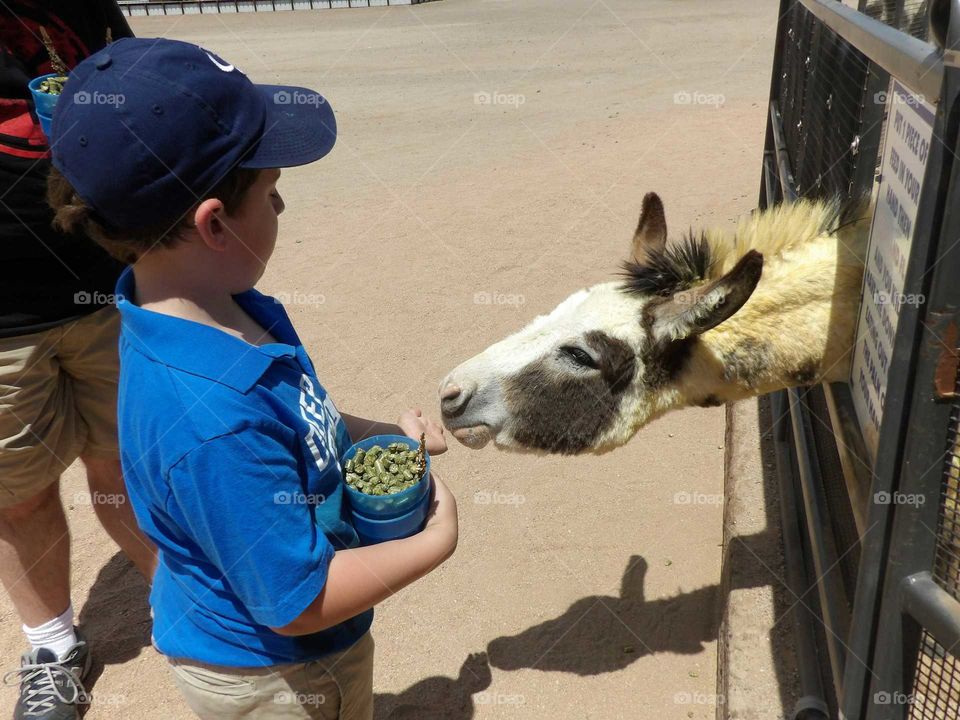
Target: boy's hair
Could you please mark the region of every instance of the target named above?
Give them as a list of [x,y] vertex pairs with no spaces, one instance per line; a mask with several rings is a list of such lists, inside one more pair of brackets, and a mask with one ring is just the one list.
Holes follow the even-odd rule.
[[[192,209],[178,219],[172,218],[163,224],[134,229],[112,228],[99,220],[94,209],[87,205],[60,171],[52,167],[48,179],[47,200],[54,213],[53,226],[65,233],[82,233],[99,244],[118,260],[131,265],[143,254],[158,244],[165,247],[170,247],[180,240],[180,231],[192,226]],[[232,214],[238,209],[250,187],[255,183],[260,171],[255,169],[236,168],[231,171],[208,193],[197,202],[214,197],[221,200],[228,214]]]

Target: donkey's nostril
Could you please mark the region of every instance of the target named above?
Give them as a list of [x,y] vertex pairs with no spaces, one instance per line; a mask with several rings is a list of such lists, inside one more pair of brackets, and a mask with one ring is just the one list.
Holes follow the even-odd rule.
[[465,389],[454,383],[448,383],[442,387],[440,391],[441,409],[442,415],[446,418],[451,418],[461,414],[466,407],[472,395],[472,389]]
[[461,394],[461,389],[457,384],[450,383],[441,388],[440,397],[441,401],[452,400]]

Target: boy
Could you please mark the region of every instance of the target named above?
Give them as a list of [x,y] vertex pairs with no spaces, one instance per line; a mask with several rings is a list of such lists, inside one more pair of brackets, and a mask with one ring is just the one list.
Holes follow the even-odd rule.
[[[332,149],[336,132],[332,111],[322,97],[306,89],[255,85],[232,65],[200,47],[175,41],[124,39],[92,56],[74,69],[54,116],[50,202],[62,227],[83,229],[120,259],[133,264],[116,285],[122,319],[119,430],[123,467],[137,520],[161,550],[151,595],[155,647],[169,658],[179,688],[200,718],[372,718],[372,644],[368,632],[375,604],[441,564],[454,551],[458,535],[455,502],[443,484],[437,480],[432,512],[422,533],[406,539],[360,548],[343,501],[340,459],[353,438],[399,429],[340,414],[325,392],[282,306],[253,290],[273,250],[283,201],[275,188],[280,168],[316,161]],[[440,427],[410,411],[401,416],[399,431],[414,437],[426,431],[433,454],[446,449]]]

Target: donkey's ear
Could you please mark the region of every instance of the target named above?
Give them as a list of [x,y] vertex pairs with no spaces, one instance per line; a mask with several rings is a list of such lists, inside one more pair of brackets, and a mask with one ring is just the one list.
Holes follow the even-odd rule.
[[700,334],[715,327],[730,317],[742,307],[756,287],[762,274],[763,256],[755,250],[751,250],[724,276],[705,285],[676,293],[669,299],[654,305],[648,310],[653,338],[657,343],[667,343]]
[[657,193],[646,193],[643,199],[640,217],[632,242],[632,255],[635,260],[642,263],[649,253],[662,251],[665,246],[667,238],[667,229],[663,205]]

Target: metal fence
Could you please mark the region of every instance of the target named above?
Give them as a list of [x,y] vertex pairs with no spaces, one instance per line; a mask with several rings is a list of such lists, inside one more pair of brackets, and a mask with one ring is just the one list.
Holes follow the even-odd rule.
[[119,0],[120,9],[129,16],[241,13],[345,8],[419,4],[431,0],[193,0]]
[[[960,718],[960,334],[960,146],[960,0],[876,0],[845,4],[832,0],[781,0],[760,195],[761,208],[806,197],[860,197],[871,193],[876,201],[852,382],[783,391],[772,397],[789,589],[798,601],[791,611],[795,627],[801,699],[790,718],[953,720]],[[902,299],[892,308],[875,306],[878,277]],[[884,244],[880,214],[887,211],[899,226],[898,242]],[[900,255],[884,260],[887,250]]]

